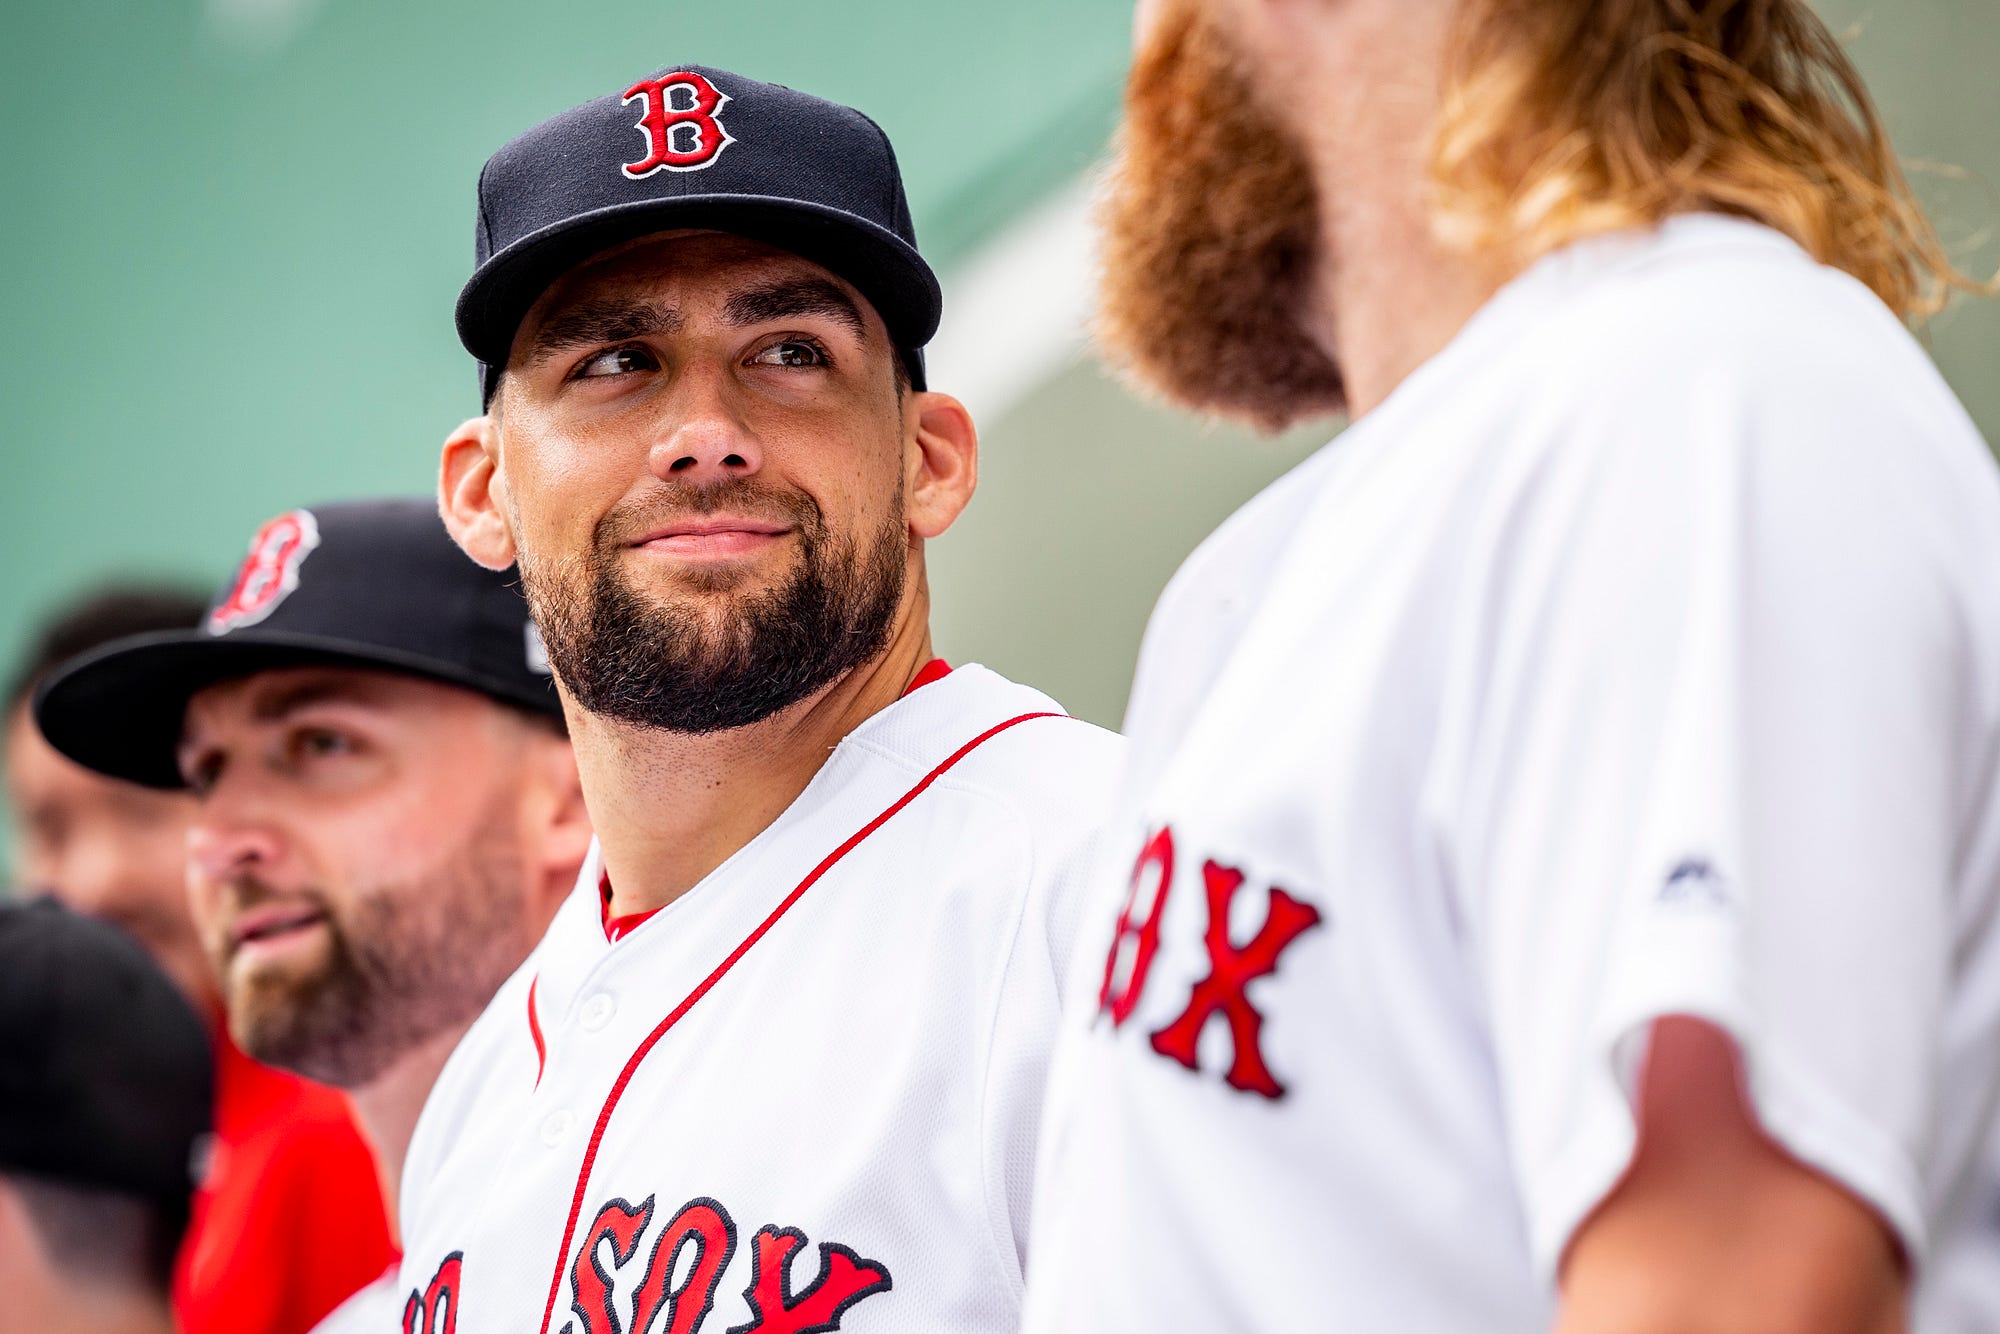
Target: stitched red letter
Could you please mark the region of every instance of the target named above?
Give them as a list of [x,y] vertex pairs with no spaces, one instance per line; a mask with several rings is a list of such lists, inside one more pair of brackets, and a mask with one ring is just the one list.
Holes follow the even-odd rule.
[[[1109,1014],[1114,1028],[1122,1026],[1140,1001],[1147,975],[1159,944],[1161,919],[1171,887],[1174,868],[1174,848],[1171,829],[1163,826],[1144,847],[1133,869],[1127,899],[1120,914],[1107,956],[1098,1012]],[[1133,918],[1148,868],[1157,871],[1149,906],[1142,922],[1134,929]],[[1118,967],[1126,940],[1133,941],[1127,973],[1121,984],[1118,975]]]
[[1250,981],[1274,971],[1280,955],[1299,935],[1320,921],[1319,911],[1273,886],[1266,921],[1251,942],[1239,951],[1229,939],[1229,907],[1244,878],[1241,872],[1209,862],[1202,867],[1209,915],[1205,937],[1211,972],[1193,987],[1187,1007],[1180,1017],[1151,1036],[1154,1049],[1191,1069],[1198,1069],[1197,1040],[1207,1019],[1220,1010],[1226,1017],[1235,1052],[1225,1080],[1235,1088],[1275,1099],[1285,1092],[1264,1061],[1259,1045],[1262,1016],[1248,1000],[1245,988]]
[[258,530],[226,596],[208,613],[206,625],[212,635],[262,621],[297,584],[300,563],[320,543],[316,518],[308,510],[294,510],[270,520]]
[[612,1249],[612,1268],[622,1268],[631,1258],[654,1209],[654,1199],[650,1196],[636,1209],[621,1199],[613,1199],[602,1207],[572,1265],[572,1306],[581,1321],[581,1334],[622,1334],[622,1328],[613,1306],[613,1286],[610,1271],[599,1258],[599,1246],[608,1240]]
[[[668,1317],[661,1334],[694,1334],[712,1306],[716,1289],[736,1242],[733,1222],[719,1201],[700,1197],[684,1206],[667,1225],[656,1243],[643,1282],[634,1299],[633,1334],[650,1334],[656,1314],[664,1307]],[[685,1280],[677,1289],[667,1287],[685,1245],[695,1246],[694,1258]]]
[[462,1263],[462,1252],[452,1252],[443,1261],[424,1293],[420,1295],[413,1290],[406,1303],[403,1316],[403,1334],[454,1334]]
[[885,1266],[862,1258],[845,1246],[822,1242],[819,1275],[807,1289],[793,1297],[789,1291],[788,1268],[791,1257],[807,1240],[797,1228],[761,1227],[753,1241],[754,1272],[745,1295],[754,1316],[750,1323],[732,1328],[730,1334],[813,1334],[837,1330],[844,1310],[867,1296],[892,1288],[891,1278]]
[[[659,170],[692,171],[710,165],[732,139],[716,116],[729,98],[703,76],[691,71],[680,71],[634,84],[623,96],[623,101],[643,100],[641,116],[635,127],[647,136],[649,151],[643,159],[622,166],[623,174],[635,180]],[[674,106],[674,91],[685,90],[693,101],[690,106]]]

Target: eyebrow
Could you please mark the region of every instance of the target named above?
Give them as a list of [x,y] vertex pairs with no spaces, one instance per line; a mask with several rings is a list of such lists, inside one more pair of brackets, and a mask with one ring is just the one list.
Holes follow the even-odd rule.
[[[251,708],[252,718],[259,723],[281,723],[295,712],[325,703],[350,703],[366,706],[374,704],[379,699],[379,691],[372,681],[327,677],[306,680],[272,692],[255,700]],[[196,753],[184,721],[182,734],[176,749],[178,762],[184,766]]]
[[256,701],[252,713],[259,722],[281,721],[295,712],[324,703],[353,703],[365,705],[375,703],[380,696],[370,682],[335,678],[306,681],[274,692]]
[[680,333],[685,322],[679,309],[625,299],[605,299],[581,304],[549,319],[532,333],[525,352],[525,360],[532,365],[566,349],[631,341],[643,337]]
[[723,316],[731,325],[746,326],[801,316],[814,315],[832,319],[846,326],[857,339],[867,339],[867,324],[858,306],[838,285],[821,278],[777,279],[737,292],[725,302]]
[[[627,299],[611,298],[586,302],[552,317],[531,334],[523,358],[532,365],[568,349],[614,344],[652,336],[679,334],[685,327],[685,319],[680,309]],[[729,324],[739,327],[813,315],[836,320],[862,341],[867,338],[867,323],[858,305],[837,284],[822,278],[776,279],[736,292],[724,303],[722,315]]]

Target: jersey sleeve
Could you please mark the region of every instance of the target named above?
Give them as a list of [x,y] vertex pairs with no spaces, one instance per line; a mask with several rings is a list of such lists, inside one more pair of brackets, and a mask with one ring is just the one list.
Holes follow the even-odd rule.
[[1971,735],[1967,681],[1990,665],[1968,661],[1950,481],[1935,435],[1954,430],[1949,414],[1913,407],[1884,368],[1820,362],[1804,349],[1685,376],[1611,373],[1556,429],[1557,443],[1499,489],[1479,551],[1478,595],[1454,654],[1453,753],[1439,794],[1444,846],[1490,1028],[1511,1151],[1537,1263],[1550,1283],[1573,1232],[1617,1183],[1635,1144],[1634,1095],[1651,1021],[1672,1014],[1709,1020],[1734,1040],[1759,1122],[1794,1156],[1840,1182],[1879,1212],[1914,1261],[1926,1248],[1920,1164],[1935,1100],[1952,944],[1953,866]]

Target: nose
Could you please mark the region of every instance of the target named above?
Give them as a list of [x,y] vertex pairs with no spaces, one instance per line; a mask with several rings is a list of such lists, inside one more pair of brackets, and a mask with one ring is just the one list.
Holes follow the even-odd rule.
[[248,872],[268,871],[282,855],[282,843],[276,831],[268,823],[255,818],[255,814],[224,794],[220,785],[205,796],[188,834],[189,860],[198,881],[216,885]]
[[673,402],[675,418],[649,453],[650,470],[663,480],[699,485],[749,477],[760,471],[763,449],[753,433],[732,409],[725,375],[691,369],[681,377]]

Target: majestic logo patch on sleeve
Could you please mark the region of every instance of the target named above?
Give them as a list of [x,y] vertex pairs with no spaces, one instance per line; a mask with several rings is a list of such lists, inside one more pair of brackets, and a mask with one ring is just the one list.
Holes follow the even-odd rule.
[[647,138],[647,155],[620,168],[625,176],[636,181],[659,171],[695,171],[711,166],[734,139],[720,121],[721,109],[732,99],[698,72],[680,71],[636,83],[622,95],[625,103],[641,102],[641,116],[635,127]]
[[1725,878],[1708,858],[1696,856],[1680,859],[1665,876],[1655,897],[1655,903],[1661,907],[1723,912],[1734,907],[1734,897]]
[[218,635],[263,621],[298,584],[300,564],[321,542],[316,520],[310,510],[300,509],[282,514],[264,524],[252,538],[247,555],[225,597],[208,614],[205,625],[210,634]]

